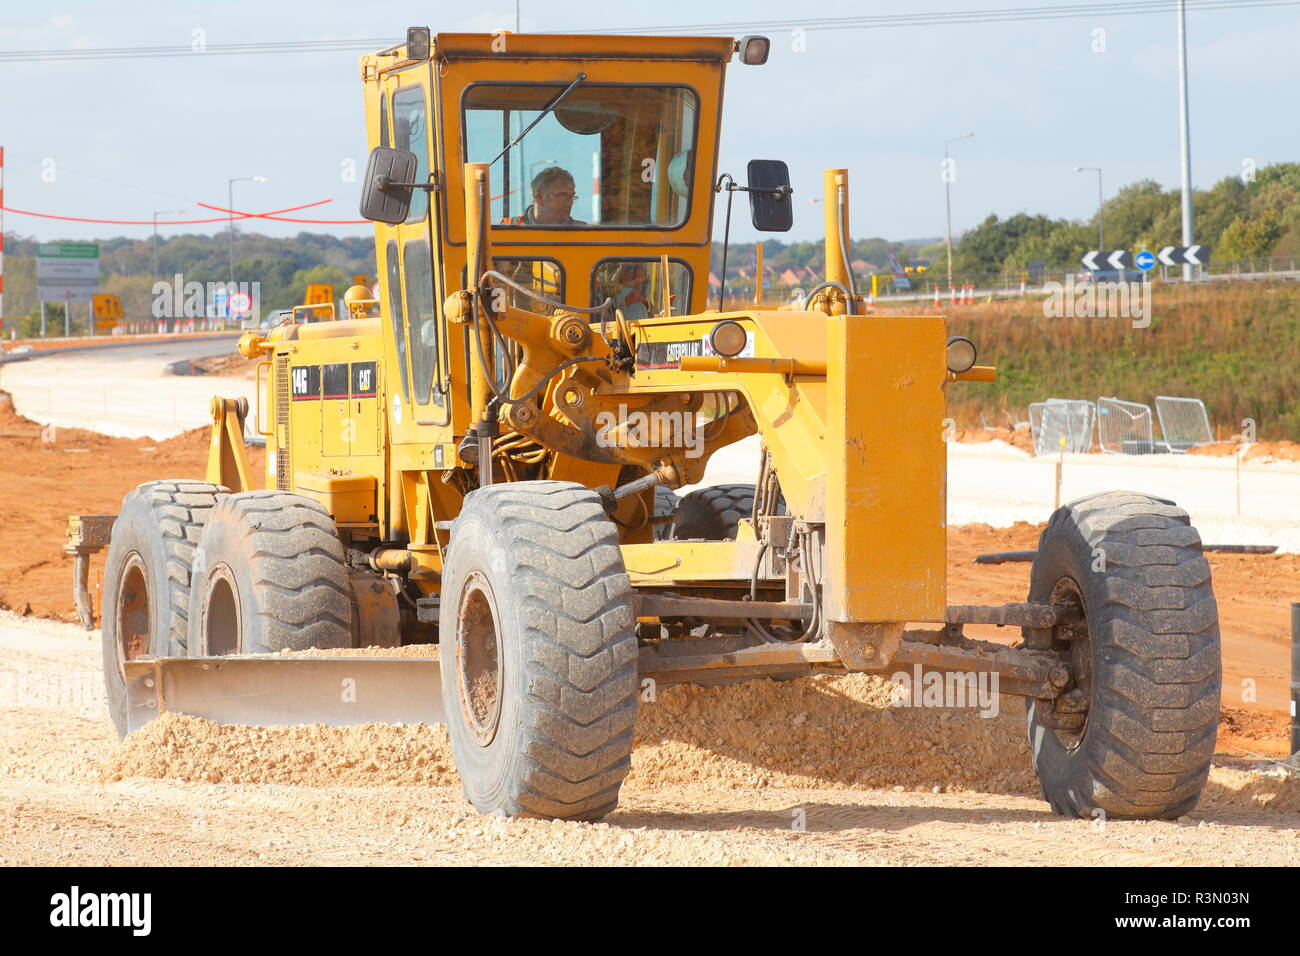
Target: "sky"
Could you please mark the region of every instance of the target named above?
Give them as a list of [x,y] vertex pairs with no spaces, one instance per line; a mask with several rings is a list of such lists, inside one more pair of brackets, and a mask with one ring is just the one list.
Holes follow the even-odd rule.
[[[1179,159],[1176,21],[1172,10],[1141,16],[1090,16],[1065,20],[824,30],[745,29],[755,21],[1040,6],[1047,0],[918,0],[914,2],[749,2],[720,10],[683,0],[660,0],[655,5],[521,0],[522,32],[736,22],[725,34],[767,32],[773,49],[766,66],[729,66],[719,166],[740,176],[750,158],[785,159],[795,190],[795,226],[783,239],[821,238],[821,169],[849,168],[852,234],[900,239],[942,236],[945,226],[941,164],[945,140],[973,131],[973,137],[953,144],[952,220],[957,234],[993,213],[1005,217],[1022,211],[1085,220],[1096,210],[1096,176],[1075,166],[1102,167],[1107,194],[1141,177],[1177,187]],[[155,212],[184,209],[187,219],[207,215],[195,203],[225,204],[229,178],[263,176],[267,183],[237,183],[234,206],[268,210],[331,199],[302,216],[355,220],[360,187],[344,171],[366,165],[357,52],[55,61],[0,62],[0,146],[5,147],[5,206],[61,216],[149,221]],[[467,16],[463,2],[389,0],[375,6],[329,0],[258,0],[19,4],[9,0],[0,29],[0,53],[65,49],[240,42],[402,37],[409,24],[450,32],[513,29],[513,3],[488,0],[498,11]],[[1253,164],[1300,160],[1300,141],[1290,107],[1300,84],[1300,4],[1192,12],[1187,13],[1193,184],[1202,189]],[[47,240],[150,236],[152,227],[63,222],[5,212],[4,231]],[[268,224],[255,227],[268,235],[291,235],[302,229],[366,236],[372,227]],[[755,239],[741,203],[732,234],[738,242]],[[162,232],[222,231],[218,224]]]

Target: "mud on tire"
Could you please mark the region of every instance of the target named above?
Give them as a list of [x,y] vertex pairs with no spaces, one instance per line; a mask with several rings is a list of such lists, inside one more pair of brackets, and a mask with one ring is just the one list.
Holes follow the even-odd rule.
[[1218,614],[1208,564],[1202,554],[1200,538],[1184,511],[1170,501],[1130,492],[1112,492],[1083,498],[1057,510],[1042,533],[1031,576],[1030,602],[1052,603],[1063,596],[1082,605],[1084,620],[1065,633],[1087,641],[1087,647],[1068,645],[1082,656],[1085,688],[1075,688],[1088,704],[1082,728],[1053,729],[1052,703],[1029,701],[1028,730],[1033,762],[1043,794],[1057,814],[1081,818],[1100,811],[1119,818],[1176,818],[1193,808],[1207,779],[1217,736],[1221,678]]
[[488,486],[469,493],[455,522],[443,575],[440,627],[443,695],[454,756],[467,798],[480,812],[582,820],[597,819],[616,807],[619,788],[629,769],[637,701],[637,649],[629,579],[624,568],[616,527],[607,519],[598,495],[579,484],[557,481],[530,481]]
[[103,665],[108,709],[119,735],[125,735],[127,724],[125,686],[121,665],[123,660],[143,656],[184,656],[187,652],[191,567],[200,532],[214,507],[229,492],[224,486],[181,478],[143,483],[126,495],[113,528],[104,569],[102,628]]
[[200,538],[193,571],[189,617],[189,643],[192,656],[348,647],[352,644],[351,597],[344,550],[332,518],[316,500],[284,491],[262,490],[228,495],[214,508]]

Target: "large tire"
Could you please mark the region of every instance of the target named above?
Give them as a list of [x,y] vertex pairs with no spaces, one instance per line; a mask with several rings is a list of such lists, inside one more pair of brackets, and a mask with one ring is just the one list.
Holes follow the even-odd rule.
[[223,487],[205,482],[176,479],[144,483],[127,494],[114,524],[104,569],[102,632],[103,665],[108,709],[119,735],[125,735],[127,723],[125,685],[121,662],[143,656],[184,656],[186,652],[191,566],[201,530],[216,503],[229,492]]
[[[655,485],[654,490],[655,495],[654,504],[654,518],[659,519],[672,519],[675,515],[680,500],[673,490],[663,485]],[[653,525],[653,539],[657,541],[672,538],[674,524],[672,520],[665,520]]]
[[529,481],[486,486],[469,494],[454,524],[442,579],[440,627],[443,695],[453,752],[467,798],[479,812],[581,820],[597,819],[615,808],[621,783],[629,770],[637,700],[637,644],[631,586],[624,567],[616,528],[606,517],[598,494],[578,484],[559,481]]
[[725,484],[697,488],[680,499],[673,525],[673,537],[678,539],[735,540],[740,520],[752,516],[755,488],[754,484]]
[[1065,715],[1065,724],[1082,719],[1082,726],[1060,727],[1063,715],[1049,702],[1029,702],[1028,728],[1033,764],[1044,796],[1058,815],[1087,818],[1100,811],[1117,818],[1177,818],[1193,808],[1207,779],[1217,736],[1221,679],[1218,615],[1208,563],[1202,555],[1200,538],[1185,512],[1170,501],[1130,492],[1110,492],[1081,499],[1056,510],[1042,533],[1031,575],[1030,602],[1081,604],[1083,618],[1054,630],[1053,648],[1073,656],[1075,676],[1065,690],[1086,706],[1086,714]]
[[262,653],[318,648],[344,648],[352,645],[352,609],[344,550],[332,518],[318,502],[305,496],[274,490],[260,490],[228,495],[214,508],[201,536],[193,570],[191,593],[189,643],[192,656]]

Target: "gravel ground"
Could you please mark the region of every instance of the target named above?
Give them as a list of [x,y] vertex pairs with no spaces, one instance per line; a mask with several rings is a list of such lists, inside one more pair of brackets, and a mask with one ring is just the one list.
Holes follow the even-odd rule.
[[805,865],[1120,864],[1300,864],[1300,785],[1276,764],[1221,757],[1198,809],[1178,822],[1074,821],[1054,817],[1036,794],[1020,734],[1019,702],[1004,698],[998,717],[983,720],[972,713],[890,709],[881,683],[861,675],[717,688],[664,688],[655,702],[643,705],[632,769],[619,809],[597,825],[480,817],[462,800],[442,728],[370,726],[347,728],[222,728],[190,718],[168,718],[119,743],[103,710],[98,686],[99,644],[71,625],[0,616],[0,862],[12,865],[610,864]]

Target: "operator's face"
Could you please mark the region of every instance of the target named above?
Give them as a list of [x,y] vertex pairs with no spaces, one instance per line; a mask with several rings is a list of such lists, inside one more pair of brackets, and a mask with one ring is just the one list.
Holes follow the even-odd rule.
[[576,198],[573,183],[561,180],[534,195],[534,216],[540,224],[564,224],[569,220],[572,207]]

